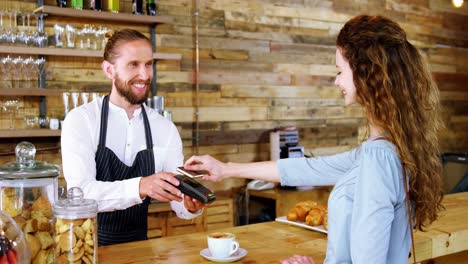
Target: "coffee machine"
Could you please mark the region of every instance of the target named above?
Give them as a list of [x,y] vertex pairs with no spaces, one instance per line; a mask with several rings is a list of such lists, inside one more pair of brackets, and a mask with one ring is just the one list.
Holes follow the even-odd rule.
[[294,127],[288,127],[286,128],[281,128],[274,131],[270,133],[270,156],[271,160],[275,160],[287,158],[297,158],[304,157],[304,147],[298,145],[299,137],[298,130]]
[[[274,161],[279,159],[292,158],[299,158],[304,157],[304,147],[298,145],[299,137],[298,131],[295,127],[279,128],[270,133],[270,159]],[[281,184],[280,189],[293,190],[297,187],[289,186],[282,186]]]

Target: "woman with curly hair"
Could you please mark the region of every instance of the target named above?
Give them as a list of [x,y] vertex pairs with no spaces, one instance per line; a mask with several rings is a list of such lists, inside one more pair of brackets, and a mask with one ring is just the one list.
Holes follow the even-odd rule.
[[[368,138],[358,147],[350,151],[332,156],[309,158],[295,158],[253,163],[223,163],[209,156],[194,156],[185,162],[185,169],[210,171],[204,180],[218,181],[230,177],[250,178],[277,182],[290,186],[321,185],[335,185],[328,202],[328,243],[325,263],[407,263],[412,241],[412,223],[421,230],[437,218],[443,196],[442,177],[442,168],[439,156],[437,133],[442,126],[437,88],[426,63],[418,51],[407,39],[405,31],[396,23],[384,17],[361,15],[349,20],[341,30],[337,38],[336,63],[338,73],[335,83],[342,92],[346,106],[356,103],[362,106],[367,120]],[[314,263],[310,257],[293,256],[282,263]]]

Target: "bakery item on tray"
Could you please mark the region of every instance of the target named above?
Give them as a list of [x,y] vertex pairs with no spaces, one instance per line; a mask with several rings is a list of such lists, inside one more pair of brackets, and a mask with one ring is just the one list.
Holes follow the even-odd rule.
[[305,221],[306,216],[312,207],[316,206],[318,204],[314,201],[310,200],[305,200],[307,201],[302,201],[297,203],[294,208],[293,208],[288,212],[287,216],[287,220],[292,221]]
[[327,214],[327,208],[323,205],[317,205],[319,206],[314,206],[308,213],[305,220],[306,224],[312,226],[316,226],[323,225],[324,216]]
[[296,222],[297,221],[301,221],[310,226],[318,226],[323,225],[325,229],[328,229],[328,208],[324,205],[320,205],[316,202],[311,200],[307,200],[299,202],[290,210],[286,216],[287,220]]

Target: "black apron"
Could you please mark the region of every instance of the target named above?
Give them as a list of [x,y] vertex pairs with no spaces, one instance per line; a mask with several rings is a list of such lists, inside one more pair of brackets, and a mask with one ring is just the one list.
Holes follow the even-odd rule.
[[[106,140],[108,116],[109,104],[109,99],[107,95],[103,100],[101,116],[99,143],[95,157],[96,167],[96,178],[98,181],[109,182],[119,181],[132,178],[151,175],[155,173],[155,167],[152,137],[148,119],[143,104],[141,107],[142,114],[144,121],[145,132],[147,149],[139,151],[131,167],[123,163],[110,149],[105,146]],[[124,210],[120,210],[109,212],[98,213],[98,242],[99,246],[116,244],[147,239],[147,215],[150,198],[148,197],[140,204],[135,205]]]

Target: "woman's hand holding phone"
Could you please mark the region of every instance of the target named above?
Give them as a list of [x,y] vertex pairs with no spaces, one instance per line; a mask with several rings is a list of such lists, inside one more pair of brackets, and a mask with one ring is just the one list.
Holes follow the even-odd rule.
[[203,171],[207,173],[201,178],[204,180],[218,182],[224,179],[226,177],[223,173],[224,169],[227,164],[217,160],[209,155],[205,155],[201,156],[192,156],[186,161],[184,165],[184,169],[188,170],[197,171]]

